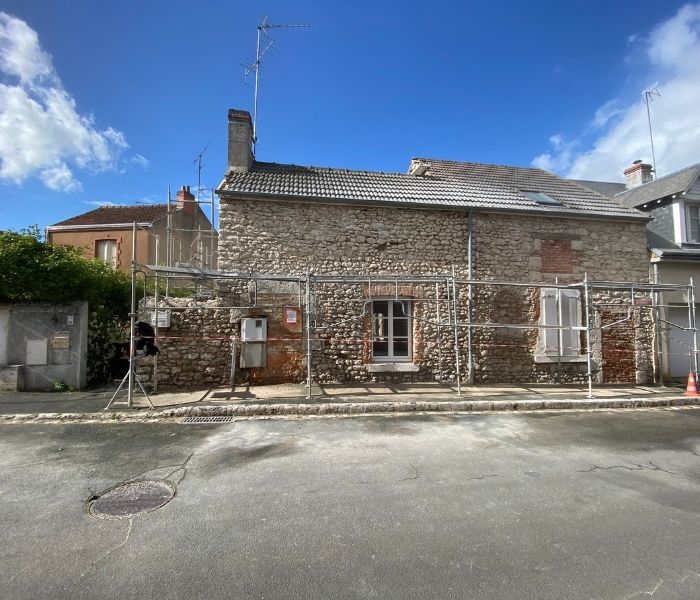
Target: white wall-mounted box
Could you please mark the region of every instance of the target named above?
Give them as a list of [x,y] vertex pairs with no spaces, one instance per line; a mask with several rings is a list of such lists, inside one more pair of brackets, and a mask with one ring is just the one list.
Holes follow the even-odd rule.
[[38,339],[36,340],[27,340],[26,344],[26,365],[48,365],[48,339]]
[[267,339],[267,318],[243,318],[241,321],[241,342],[265,342]]

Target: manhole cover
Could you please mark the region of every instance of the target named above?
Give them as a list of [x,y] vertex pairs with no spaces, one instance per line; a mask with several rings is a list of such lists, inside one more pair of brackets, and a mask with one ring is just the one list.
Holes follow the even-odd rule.
[[175,496],[175,488],[170,482],[162,480],[145,480],[127,483],[114,487],[92,501],[89,507],[90,514],[94,517],[102,519],[115,519],[128,518],[158,509],[163,506]]

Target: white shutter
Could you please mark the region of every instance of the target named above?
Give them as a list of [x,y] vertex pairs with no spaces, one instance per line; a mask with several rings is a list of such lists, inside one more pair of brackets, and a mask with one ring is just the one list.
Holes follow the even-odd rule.
[[[558,320],[557,307],[556,290],[549,288],[543,288],[541,291],[540,304],[540,325],[557,325]],[[540,329],[540,333],[538,343],[540,353],[546,355],[556,355],[558,351],[558,330],[554,329]]]
[[[578,291],[574,290],[563,290],[561,293],[562,319],[562,325],[572,327],[580,325],[580,304]],[[577,330],[562,330],[561,334],[562,344],[562,356],[577,356],[580,352],[580,332]]]

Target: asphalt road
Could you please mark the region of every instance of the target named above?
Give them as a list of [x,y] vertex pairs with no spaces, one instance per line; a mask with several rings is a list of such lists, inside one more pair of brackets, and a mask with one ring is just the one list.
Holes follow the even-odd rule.
[[[696,599],[700,597],[700,408],[623,411],[245,421],[222,425],[146,424],[0,425],[0,597],[4,599],[153,598],[184,599],[450,598],[469,599]],[[176,497],[159,510],[126,520],[102,521],[88,515],[85,500],[122,481],[165,477],[177,485]]]

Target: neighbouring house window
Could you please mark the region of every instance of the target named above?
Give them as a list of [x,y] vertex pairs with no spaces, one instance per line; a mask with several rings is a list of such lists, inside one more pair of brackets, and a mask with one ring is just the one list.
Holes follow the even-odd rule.
[[106,262],[111,266],[117,268],[117,247],[116,240],[96,240],[96,257]]
[[686,241],[689,243],[700,243],[700,205],[686,205],[685,209],[686,215]]
[[[571,290],[551,288],[543,288],[540,293],[540,325],[571,327],[581,327],[581,302],[578,290]],[[537,353],[542,356],[567,357],[579,356],[581,352],[579,330],[556,329],[540,329]]]
[[411,361],[411,327],[410,300],[402,300],[388,299],[386,300],[376,300],[372,302],[372,356],[375,361]]

